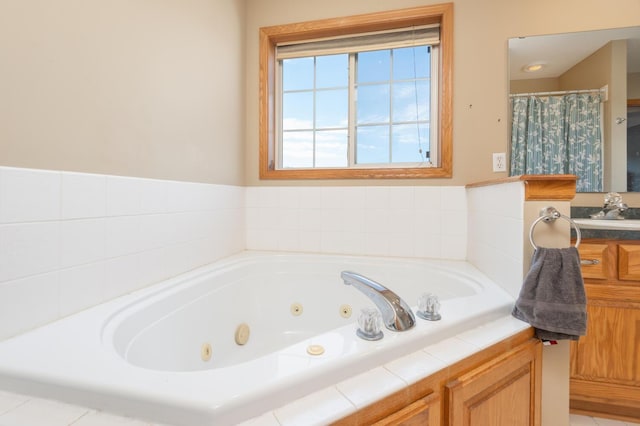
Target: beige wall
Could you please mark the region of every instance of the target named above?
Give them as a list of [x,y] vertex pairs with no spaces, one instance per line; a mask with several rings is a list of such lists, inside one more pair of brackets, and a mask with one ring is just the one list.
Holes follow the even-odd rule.
[[545,92],[556,91],[560,90],[560,82],[558,78],[541,78],[539,79],[511,80],[509,84],[509,93],[514,94],[524,93]]
[[[454,133],[454,173],[452,179],[439,179],[419,182],[428,185],[457,185],[505,176],[506,173],[492,173],[492,152],[508,152],[507,135],[508,122],[507,103],[507,40],[513,36],[548,34],[564,32],[640,25],[640,2],[633,0],[618,0],[615,8],[604,2],[533,0],[455,0],[454,5]],[[262,181],[258,180],[258,101],[258,28],[264,26],[430,4],[441,1],[397,0],[393,2],[378,0],[325,0],[320,3],[296,0],[247,0],[247,116],[246,183],[252,185],[282,185],[284,182]],[[385,184],[383,180],[375,184]]]
[[[289,184],[293,182],[265,182],[258,179],[257,95],[258,79],[258,30],[261,26],[416,6],[440,1],[398,0],[392,3],[380,0],[326,0],[321,3],[297,0],[161,0],[154,2],[75,0],[3,0],[0,9],[0,165],[89,172],[220,183],[258,185]],[[454,48],[454,178],[418,181],[427,185],[457,185],[506,175],[491,172],[491,152],[507,152],[507,41],[509,37],[640,25],[640,3],[636,0],[619,0],[614,8],[602,2],[535,0],[458,0],[454,2],[455,19]]]
[[112,0],[3,0],[0,6],[0,165],[233,184],[243,184],[244,144],[244,0],[169,0],[147,1]]

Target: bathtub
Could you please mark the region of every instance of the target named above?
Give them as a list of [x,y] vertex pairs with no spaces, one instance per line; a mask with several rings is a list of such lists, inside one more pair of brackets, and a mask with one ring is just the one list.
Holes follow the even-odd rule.
[[[10,339],[0,342],[0,386],[6,390],[46,397],[143,419],[182,425],[235,424],[318,390],[481,324],[509,314],[514,299],[470,264],[460,261],[427,260],[321,255],[243,252]],[[378,341],[366,341],[356,337],[357,317],[363,308],[376,306],[355,288],[343,284],[339,273],[344,270],[357,272],[385,285],[402,297],[416,311],[418,297],[427,291],[440,297],[442,319],[434,323],[417,318],[416,327],[404,332],[393,332],[383,328],[384,338]]]

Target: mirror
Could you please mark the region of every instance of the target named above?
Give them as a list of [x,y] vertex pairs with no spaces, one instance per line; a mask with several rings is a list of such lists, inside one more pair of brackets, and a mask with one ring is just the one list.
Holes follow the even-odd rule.
[[604,101],[601,105],[602,153],[602,190],[619,192],[640,191],[640,91],[640,27],[634,27],[571,33],[513,38],[509,40],[509,92],[511,98],[514,94],[533,93],[557,94],[594,89],[599,89]]

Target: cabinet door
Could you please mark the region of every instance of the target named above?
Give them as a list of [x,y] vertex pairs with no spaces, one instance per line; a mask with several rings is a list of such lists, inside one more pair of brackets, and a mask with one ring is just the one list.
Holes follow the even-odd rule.
[[440,398],[439,394],[435,393],[418,400],[373,425],[377,426],[391,425],[414,426],[440,426]]
[[610,383],[615,383],[633,386],[640,383],[640,351],[638,351],[638,336],[640,336],[640,303],[613,302],[604,300],[595,300],[591,299],[587,307],[587,335],[580,338],[573,348],[571,368],[572,378]]
[[618,246],[618,274],[620,280],[631,281],[640,281],[640,245],[620,244]]
[[445,386],[448,403],[447,422],[448,426],[540,426],[540,408],[541,342],[532,340],[520,346],[452,381]]
[[583,278],[602,280],[608,279],[608,271],[610,267],[610,262],[608,254],[608,244],[582,243],[578,248],[582,264],[581,269]]

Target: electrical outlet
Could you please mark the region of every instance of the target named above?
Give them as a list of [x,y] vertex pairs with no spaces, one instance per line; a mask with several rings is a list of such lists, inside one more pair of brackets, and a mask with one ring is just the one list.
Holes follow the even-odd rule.
[[506,171],[506,154],[504,153],[493,153],[493,172],[502,172]]

